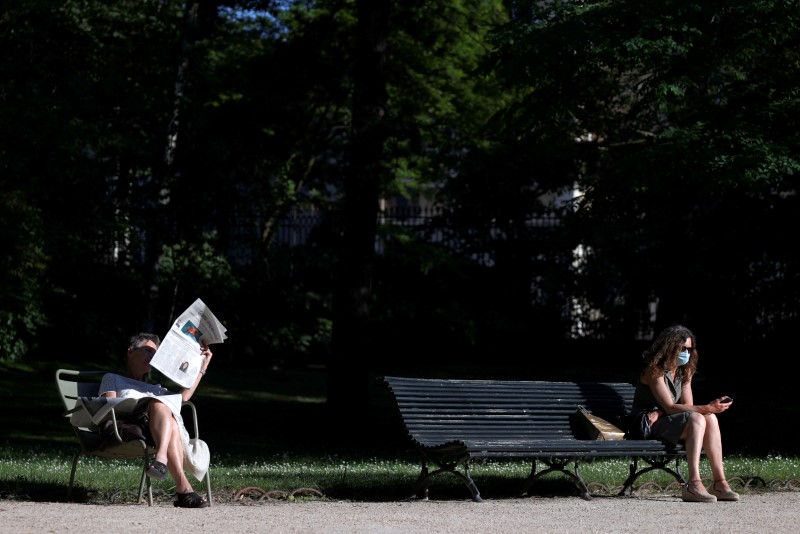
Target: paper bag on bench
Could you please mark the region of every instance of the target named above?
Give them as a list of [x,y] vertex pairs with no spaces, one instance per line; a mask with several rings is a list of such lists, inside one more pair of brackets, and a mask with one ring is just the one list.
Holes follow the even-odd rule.
[[578,406],[576,416],[580,427],[582,427],[590,439],[599,440],[620,440],[624,439],[624,431],[623,431],[608,421],[589,412],[582,406]]

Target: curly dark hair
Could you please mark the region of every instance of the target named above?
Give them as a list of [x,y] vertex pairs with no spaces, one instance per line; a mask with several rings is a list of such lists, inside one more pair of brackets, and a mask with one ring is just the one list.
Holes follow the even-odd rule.
[[[680,368],[683,383],[690,382],[696,370],[699,357],[695,335],[687,327],[680,325],[673,325],[662,330],[649,348],[643,352],[643,373],[650,374],[657,370],[663,372],[674,369]],[[693,349],[690,353],[690,359],[688,363],[678,368],[677,359],[687,338],[691,338]]]

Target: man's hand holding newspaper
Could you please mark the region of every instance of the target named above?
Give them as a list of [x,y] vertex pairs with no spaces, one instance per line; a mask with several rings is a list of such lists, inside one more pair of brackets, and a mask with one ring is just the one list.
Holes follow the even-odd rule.
[[227,337],[225,333],[226,329],[206,306],[201,299],[198,299],[176,319],[151,360],[150,364],[161,372],[168,378],[184,388],[192,387],[195,383],[198,374],[201,370],[203,359],[200,353],[202,346],[217,343],[222,343]]

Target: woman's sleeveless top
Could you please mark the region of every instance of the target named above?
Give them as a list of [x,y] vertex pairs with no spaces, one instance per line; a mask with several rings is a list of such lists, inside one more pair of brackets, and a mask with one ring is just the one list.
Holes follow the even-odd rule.
[[[633,412],[637,413],[642,410],[648,410],[658,405],[652,394],[650,386],[641,382],[641,376],[634,393],[633,408]],[[664,380],[669,390],[674,402],[678,402],[682,394],[682,376],[680,372],[677,372],[674,380],[670,377],[670,373],[664,372]]]

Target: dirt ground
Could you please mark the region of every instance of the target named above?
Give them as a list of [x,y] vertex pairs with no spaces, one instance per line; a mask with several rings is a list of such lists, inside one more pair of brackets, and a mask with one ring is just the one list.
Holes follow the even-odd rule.
[[310,502],[258,501],[247,503],[216,503],[210,508],[195,510],[180,509],[163,502],[150,507],[145,504],[108,505],[15,501],[0,501],[0,533],[45,533],[84,534],[118,532],[129,534],[160,532],[261,533],[487,533],[491,532],[626,533],[702,532],[707,533],[797,533],[800,529],[800,491],[771,491],[762,493],[747,492],[739,502],[721,502],[712,504],[684,503],[677,496],[660,494],[632,497],[595,497],[590,502],[574,497],[539,497],[493,500],[476,503],[469,501],[422,501],[381,503],[314,501]]

